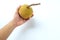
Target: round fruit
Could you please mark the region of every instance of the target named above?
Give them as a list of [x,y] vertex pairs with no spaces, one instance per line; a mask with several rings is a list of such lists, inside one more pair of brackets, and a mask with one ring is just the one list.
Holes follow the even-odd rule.
[[33,12],[32,8],[30,6],[28,9],[28,5],[25,4],[23,5],[19,8],[19,11],[18,11],[21,17],[25,19],[27,19],[31,17]]

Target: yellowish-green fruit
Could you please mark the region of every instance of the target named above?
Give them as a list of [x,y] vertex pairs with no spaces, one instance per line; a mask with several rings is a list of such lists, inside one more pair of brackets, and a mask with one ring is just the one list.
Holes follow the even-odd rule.
[[19,13],[22,18],[27,19],[31,17],[32,15],[33,10],[32,9],[30,6],[28,9],[28,5],[25,4],[23,5],[19,8]]

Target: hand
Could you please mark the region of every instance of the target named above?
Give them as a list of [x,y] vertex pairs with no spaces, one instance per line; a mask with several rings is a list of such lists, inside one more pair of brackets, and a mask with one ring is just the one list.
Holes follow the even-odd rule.
[[[19,6],[14,16],[13,22],[15,26],[18,26],[24,23],[28,20],[30,19],[28,19],[26,20],[22,18],[19,16],[19,12],[18,12],[20,7],[22,6]],[[32,14],[32,16],[33,16],[33,15]]]
[[14,19],[13,20],[16,26],[18,26],[26,22],[27,20],[22,19],[19,15],[18,11],[20,7],[19,7],[16,12],[14,16]]

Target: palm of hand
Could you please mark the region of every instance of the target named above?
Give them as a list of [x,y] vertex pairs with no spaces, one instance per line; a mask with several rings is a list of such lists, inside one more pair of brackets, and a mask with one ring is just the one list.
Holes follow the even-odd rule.
[[18,12],[19,8],[18,7],[17,11],[14,16],[14,21],[16,24],[18,26],[26,22],[28,20],[25,20],[20,17]]

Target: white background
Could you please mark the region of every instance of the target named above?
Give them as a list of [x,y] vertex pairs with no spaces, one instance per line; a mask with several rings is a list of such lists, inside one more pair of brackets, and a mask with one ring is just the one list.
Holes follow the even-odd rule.
[[35,15],[28,21],[24,24],[20,26],[15,29],[14,30],[8,38],[7,40],[60,40],[60,0],[0,0],[0,29],[10,21],[11,21],[13,17],[18,6],[24,4],[28,4],[37,3],[41,3],[41,5],[40,6],[36,6],[32,7],[34,12],[33,14]]

